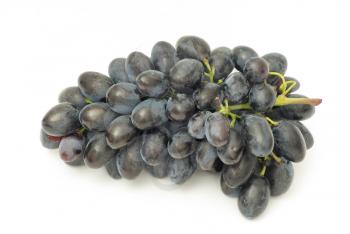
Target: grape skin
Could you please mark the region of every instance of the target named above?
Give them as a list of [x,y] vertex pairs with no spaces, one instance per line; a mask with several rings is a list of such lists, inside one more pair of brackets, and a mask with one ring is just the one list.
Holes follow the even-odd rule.
[[100,73],[96,72],[92,72],[88,71],[90,72],[85,72],[80,75],[78,79],[79,88],[83,95],[93,102],[104,101],[105,97],[107,91],[114,83],[110,78]]
[[49,136],[49,135],[45,133],[45,131],[41,129],[40,134],[40,139],[42,146],[48,149],[54,149],[58,148],[61,140],[61,137],[57,137]]
[[206,118],[212,113],[208,111],[199,111],[190,118],[188,122],[187,129],[188,127],[188,132],[193,138],[200,139],[204,139],[205,137],[205,124]]
[[215,171],[217,160],[219,159],[216,150],[216,148],[211,145],[205,140],[204,140],[199,143],[198,148],[195,153],[196,157],[197,164],[199,168],[205,171]]
[[111,88],[107,91],[106,98],[108,104],[112,110],[120,114],[130,114],[135,106],[142,101],[136,85],[129,83],[121,82],[119,83],[114,85],[110,87]]
[[105,165],[106,170],[110,177],[112,177],[114,179],[120,179],[121,177],[120,173],[119,172],[117,167],[116,156],[115,156],[111,158]]
[[207,59],[210,57],[210,48],[207,42],[205,41],[201,38],[194,36],[185,36],[180,38],[177,42],[176,46],[177,56],[181,59],[189,58],[196,59],[200,61],[204,61],[202,60]]
[[205,134],[208,141],[211,144],[215,147],[220,147],[227,144],[229,139],[230,131],[230,123],[228,119],[220,113],[219,112],[215,112],[210,115],[206,118],[205,125]]
[[244,103],[246,98],[248,95],[250,88],[250,86],[248,82],[241,72],[234,72],[229,75],[225,81],[223,85],[223,89],[224,95],[229,101],[231,104]]
[[225,145],[217,148],[217,152],[218,156],[223,163],[227,165],[232,165],[238,163],[241,159],[243,155],[244,147],[244,143],[241,138],[241,134],[235,129],[231,129],[230,132],[230,137],[228,143]]
[[268,167],[266,171],[265,177],[268,179],[270,186],[271,196],[278,196],[286,192],[290,187],[292,183],[294,175],[294,168],[292,163],[288,161],[284,160],[283,159],[282,163],[272,162]]
[[155,69],[163,73],[167,74],[171,71],[170,70],[175,64],[178,60],[176,56],[176,51],[174,47],[169,43],[164,41],[159,41],[153,46],[151,54],[151,58],[152,62],[154,65]]
[[168,151],[170,155],[170,156],[176,159],[181,159],[187,157],[195,152],[197,148],[198,144],[198,142],[193,138],[189,135],[186,128],[182,128],[175,134],[172,137],[168,144]]
[[173,183],[177,184],[181,184],[187,181],[193,174],[196,170],[197,169],[197,165],[193,156],[191,156],[182,159],[178,159],[170,158],[168,168],[168,176]]
[[263,60],[264,58],[268,64],[270,73],[271,72],[276,72],[281,74],[285,74],[288,64],[287,60],[285,56],[279,53],[270,53],[263,56],[262,55]]
[[257,57],[258,55],[252,48],[245,46],[236,46],[232,51],[232,59],[235,64],[237,70],[241,72],[243,72],[243,69],[246,63],[250,58]]
[[145,131],[142,136],[142,140],[141,151],[140,149],[141,156],[145,163],[151,166],[156,166],[160,164],[164,157],[165,158],[168,154],[167,146],[168,142],[168,139],[166,135],[158,130],[159,129],[152,129],[154,130]]
[[137,88],[142,95],[146,97],[150,97],[159,98],[163,96],[168,90],[169,86],[169,84],[168,80],[163,73],[158,71],[153,70],[149,70],[143,72],[136,77],[136,84]]
[[260,84],[252,85],[254,86],[250,89],[249,96],[249,102],[252,109],[258,112],[266,112],[271,109],[275,105],[277,93],[274,87],[268,84],[262,83],[264,84]]
[[220,47],[215,49],[211,52],[211,56],[208,62],[212,65],[211,66],[215,67],[214,81],[216,82],[220,79],[224,79],[231,73],[235,66],[235,65],[232,59],[232,52],[229,48],[225,47]]
[[73,86],[75,87],[69,87],[63,90],[60,94],[58,99],[59,103],[67,102],[72,104],[75,108],[80,109],[81,109],[87,104],[85,101],[86,97],[84,96],[83,95],[80,90],[79,87]]
[[125,65],[125,70],[128,76],[130,84],[131,83],[136,83],[136,77],[141,73],[148,70],[154,70],[154,66],[151,61],[149,57],[142,53],[137,51],[130,53],[126,60]]
[[174,97],[170,97],[167,102],[166,109],[167,114],[169,118],[170,119],[174,121],[183,121],[187,120],[194,114],[195,110],[195,106],[194,101],[191,96],[184,94],[177,93]]
[[109,63],[108,71],[110,78],[115,82],[113,83],[125,82],[129,82],[129,79],[127,74],[125,70],[125,66],[126,60],[125,58],[117,58],[113,60],[112,60],[110,64]]
[[75,135],[70,135],[72,136],[63,137],[59,145],[59,154],[62,160],[66,162],[72,162],[78,160],[78,159],[83,157],[83,153],[85,146],[85,139],[82,137]]
[[246,63],[243,70],[243,74],[250,84],[259,84],[264,82],[267,78],[269,74],[269,70],[267,62],[262,58],[256,57],[252,57],[254,58],[248,59]]

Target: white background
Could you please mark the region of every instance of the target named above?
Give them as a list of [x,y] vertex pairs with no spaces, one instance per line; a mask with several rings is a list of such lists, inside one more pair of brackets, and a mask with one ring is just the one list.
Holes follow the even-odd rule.
[[[349,110],[350,38],[349,34],[350,12],[348,1],[219,1],[191,1],[187,0],[167,1],[86,1],[2,1],[0,3],[0,72],[1,117],[0,152],[0,233],[203,233],[349,233],[350,188],[349,179]],[[229,198],[221,193],[217,176],[204,174],[196,175],[182,186],[159,185],[168,182],[155,180],[145,173],[133,181],[110,179],[104,170],[80,169],[68,167],[58,159],[57,152],[42,148],[39,141],[40,121],[45,112],[57,102],[57,96],[63,88],[77,84],[77,77],[82,71],[93,70],[106,73],[109,62],[116,57],[125,57],[131,52],[137,49],[149,55],[153,44],[160,40],[166,40],[174,44],[179,37],[188,34],[198,35],[206,39],[213,48],[224,45],[231,48],[241,44],[252,46],[260,55],[275,51],[286,55],[289,62],[288,75],[298,78],[302,84],[300,93],[313,97],[323,97],[323,102],[312,119],[305,122],[314,135],[315,145],[302,163],[295,165],[295,178],[291,189],[283,196],[271,199],[268,208],[262,216],[252,221],[244,219],[238,211],[236,199]]]

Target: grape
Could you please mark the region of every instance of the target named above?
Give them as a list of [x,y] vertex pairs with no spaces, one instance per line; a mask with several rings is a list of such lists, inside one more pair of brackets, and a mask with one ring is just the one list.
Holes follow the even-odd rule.
[[109,65],[108,71],[110,78],[115,82],[113,83],[125,82],[129,82],[129,79],[127,74],[125,70],[125,66],[126,60],[125,58],[117,58],[113,60],[112,60],[110,64]]
[[170,120],[168,121],[162,125],[158,127],[159,130],[165,134],[170,138],[177,132],[182,128],[186,127],[188,123],[186,122],[188,121],[172,121]]
[[109,125],[118,115],[110,109],[108,105],[105,103],[93,103],[86,106],[80,111],[79,118],[80,122],[82,126],[91,131],[105,131],[106,129]]
[[185,36],[180,38],[177,42],[176,46],[177,56],[181,59],[189,58],[196,59],[200,61],[203,61],[204,59],[208,59],[210,55],[210,48],[207,42],[200,38],[195,36]]
[[68,103],[60,103],[55,106],[48,111],[42,120],[42,128],[45,132],[47,134],[51,136],[65,136],[74,133],[80,126],[79,120],[78,115],[79,117],[79,111],[70,104]]
[[72,136],[63,137],[59,145],[59,154],[62,160],[66,162],[72,162],[78,160],[79,158],[83,158],[83,153],[85,145],[85,140],[83,137],[76,135],[70,135]]
[[79,88],[75,86],[76,87],[69,87],[65,89],[60,93],[59,98],[59,103],[67,102],[73,105],[74,107],[78,109],[82,109],[87,103],[85,101],[86,97],[84,97]]
[[276,101],[276,95],[277,95],[276,91],[274,87],[268,84],[262,83],[263,84],[259,84],[253,85],[249,93],[249,102],[252,109],[258,112],[265,112],[271,109],[274,105]]
[[258,55],[254,50],[246,46],[238,46],[234,48],[232,52],[233,53],[232,58],[237,70],[241,72],[243,72],[244,67],[246,63],[250,58],[257,57]]
[[161,97],[168,91],[169,83],[168,79],[165,77],[164,73],[157,71],[153,70],[149,70],[143,72],[136,77],[136,86],[140,93],[147,97],[153,97],[157,98]]
[[181,159],[187,157],[195,152],[197,148],[198,142],[193,138],[189,135],[186,128],[181,128],[177,133],[173,135],[171,139],[168,143],[168,151],[171,157],[175,158],[176,159]]
[[117,151],[112,149],[108,146],[106,141],[106,137],[104,133],[99,133],[94,136],[87,144],[84,153],[84,161],[87,166],[94,169],[99,168],[103,166],[115,155]]
[[121,116],[116,118],[116,119],[111,122],[107,129],[106,135],[106,139],[109,146],[114,149],[118,149],[128,144],[134,137],[138,135],[138,130],[132,125],[130,117],[125,115],[126,116]]
[[241,134],[235,129],[231,128],[230,133],[230,137],[228,143],[225,145],[217,148],[217,152],[218,156],[223,163],[227,165],[232,165],[238,163],[241,159],[243,155],[244,145],[244,144],[241,138]]
[[120,82],[120,83],[113,85],[107,92],[106,97],[108,105],[110,106],[112,110],[118,113],[123,114],[130,114],[135,106],[141,101],[140,95],[135,84]]
[[248,95],[250,88],[250,86],[248,82],[241,72],[234,72],[228,76],[223,85],[223,89],[224,95],[228,99],[230,103],[234,104],[241,103],[245,102],[245,100]]
[[261,58],[265,59],[268,64],[270,73],[271,72],[276,72],[284,75],[287,69],[287,64],[288,66],[287,60],[285,56],[279,53],[270,53],[265,55]]
[[170,158],[169,160],[168,171],[168,175],[171,181],[176,184],[181,184],[188,180],[193,174],[195,171],[197,167],[197,165],[194,159],[192,157],[194,156],[190,156],[182,159],[178,159]]
[[69,162],[66,162],[64,163],[70,166],[76,167],[85,165],[84,159],[84,155],[80,155],[82,156],[73,161]]
[[306,144],[302,134],[299,129],[290,122],[284,120],[279,122],[278,126],[275,126],[272,130],[275,141],[274,152],[278,155],[285,158],[290,161],[295,162],[299,162],[303,160],[305,156],[306,152]]
[[306,144],[306,148],[308,149],[312,148],[313,144],[314,144],[314,140],[312,135],[310,131],[309,131],[305,125],[298,121],[291,121],[293,125],[294,125],[299,129],[302,134]]
[[201,62],[198,61],[193,59],[183,59],[178,62],[171,68],[169,76],[170,85],[177,91],[183,93],[192,94],[199,82],[201,78],[204,71],[204,68]]
[[199,168],[205,171],[216,171],[217,166],[221,163],[220,162],[216,151],[216,148],[211,145],[205,140],[204,140],[199,143],[198,148],[195,153],[196,157],[197,164]]
[[163,73],[168,74],[171,68],[174,66],[178,59],[176,56],[176,51],[174,47],[169,43],[164,41],[160,41],[156,43],[152,49],[151,56],[152,63],[154,64],[155,69]]
[[204,139],[205,137],[205,129],[204,127],[206,119],[211,113],[212,112],[206,111],[201,111],[199,112],[198,112],[191,117],[188,122],[188,132],[193,138],[200,139]]
[[291,162],[284,160],[280,163],[278,163],[274,162],[269,165],[266,171],[265,177],[268,179],[270,186],[271,196],[278,196],[284,193],[290,188],[294,175],[294,168]]
[[187,120],[193,115],[195,111],[195,107],[194,100],[189,95],[177,93],[174,97],[170,97],[168,100],[166,107],[166,111],[169,118],[174,121],[183,121]]
[[233,70],[235,65],[232,59],[232,52],[229,48],[225,47],[221,47],[214,49],[211,54],[211,56],[209,62],[215,68],[214,81],[218,81],[220,79],[225,79],[232,71]]
[[231,165],[224,165],[224,167],[222,173],[223,178],[226,183],[229,187],[234,188],[239,186],[245,183],[253,173],[256,165],[257,160],[256,159],[252,154],[247,151],[245,151],[241,159],[238,163]]
[[222,174],[220,177],[220,185],[222,192],[226,195],[230,197],[234,197],[234,198],[238,197],[241,189],[241,187],[238,187],[232,188],[226,184],[226,181],[225,183],[224,179]]
[[205,134],[207,139],[209,143],[215,147],[220,147],[227,144],[229,140],[230,134],[230,123],[228,119],[220,113],[219,112],[215,112],[210,115],[206,118],[205,125]]
[[50,136],[44,132],[45,131],[41,129],[40,134],[40,139],[42,146],[48,149],[54,149],[58,148],[61,140],[61,137],[58,137]]
[[256,57],[255,57],[248,59],[244,67],[243,72],[244,75],[250,84],[259,84],[264,82],[268,76],[269,72],[268,65],[266,61],[262,58]]
[[168,166],[170,158],[168,154],[165,157],[161,158],[160,163],[155,166],[152,166],[145,164],[145,170],[149,172],[153,177],[158,178],[163,178],[167,176],[168,174]]
[[131,116],[131,120],[133,125],[139,129],[143,130],[152,128],[160,126],[165,123],[168,119],[166,115],[166,101],[157,99],[150,98],[144,101],[143,101],[136,106],[133,110]]
[[133,179],[137,177],[141,172],[143,168],[143,164],[142,159],[140,153],[141,143],[141,139],[142,138],[138,137],[124,148],[123,148],[117,156],[117,167],[120,174],[123,178],[129,179]]
[[[309,118],[313,115],[315,111],[315,107],[313,105],[305,104],[289,104],[291,105],[286,105],[274,108],[269,112],[266,113],[267,116],[275,120],[280,120],[284,119],[291,120],[296,120],[300,121],[301,120],[305,120]],[[293,98],[305,98],[307,97],[302,95],[296,94],[291,94],[287,96]]]
[[113,81],[108,77],[100,73],[96,72],[85,72],[80,75],[78,80],[79,88],[83,95],[93,102],[103,101],[105,98],[106,93],[109,88],[113,85]]
[[268,123],[264,118],[254,115],[247,115],[242,117],[244,129],[244,135],[245,139],[246,147],[252,154],[258,157],[263,157],[272,153],[273,148],[274,144],[274,140],[271,129]]
[[198,89],[194,92],[193,97],[193,98],[198,109],[203,110],[214,110],[219,108],[221,103],[220,92],[220,87],[218,84],[212,83],[206,83],[202,85],[201,85],[200,89]]
[[238,206],[241,213],[246,217],[251,219],[256,217],[262,213],[266,208],[270,197],[270,193],[269,184],[266,178],[255,176],[253,176],[246,185],[244,185],[239,195],[238,202]]
[[155,166],[161,163],[161,162],[168,154],[167,146],[168,142],[168,137],[157,129],[153,129],[144,132],[142,137],[141,156],[145,163],[152,166]]
[[149,57],[148,57],[144,54],[140,52],[135,51],[135,52],[130,53],[126,60],[125,65],[125,69],[129,79],[129,82],[134,83],[136,83],[136,77],[141,73],[148,70],[154,70],[154,66],[151,61]]
[[120,173],[119,172],[117,167],[116,156],[115,156],[111,158],[105,165],[106,170],[109,175],[114,179],[120,179],[121,177]]

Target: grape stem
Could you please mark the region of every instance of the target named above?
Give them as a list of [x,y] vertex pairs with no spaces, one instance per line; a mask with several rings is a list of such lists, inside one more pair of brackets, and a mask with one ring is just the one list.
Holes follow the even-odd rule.
[[272,151],[271,156],[277,163],[281,163],[282,161],[283,160],[279,157],[273,152]]
[[90,100],[91,99],[86,98],[84,99],[85,103],[90,104],[94,103]]
[[239,116],[235,114],[229,109],[228,101],[226,98],[224,101],[224,105],[221,104],[220,107],[219,112],[226,116],[226,117],[230,117],[231,119],[230,127],[233,128],[235,125],[236,119],[240,117]]
[[213,83],[214,83],[215,67],[213,66],[211,67],[209,63],[208,59],[204,58],[206,59],[203,59],[203,63],[207,69],[209,71],[205,73],[204,74],[208,77],[209,77],[210,82]]

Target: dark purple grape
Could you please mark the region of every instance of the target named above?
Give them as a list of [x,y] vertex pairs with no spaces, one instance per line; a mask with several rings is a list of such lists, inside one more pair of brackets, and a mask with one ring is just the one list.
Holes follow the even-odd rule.
[[85,140],[83,137],[76,135],[70,135],[72,136],[63,137],[59,145],[59,154],[61,158],[64,162],[71,162],[76,161],[81,158],[83,158],[83,154],[85,146]]
[[105,165],[106,170],[109,175],[114,179],[120,179],[121,177],[121,176],[118,170],[117,165],[116,156],[115,156],[111,158]]
[[187,127],[188,129],[188,133],[193,137],[197,139],[204,139],[205,137],[205,124],[206,118],[212,113],[208,111],[200,111],[195,114],[189,119]]
[[69,162],[65,162],[65,164],[70,165],[68,166],[76,167],[85,165],[84,159],[84,155],[82,155],[82,156],[73,161]]
[[50,136],[47,134],[41,129],[40,134],[40,139],[42,146],[48,149],[54,149],[58,148],[61,140],[61,137],[58,137]]
[[271,195],[272,196],[278,196],[286,192],[290,187],[293,180],[294,174],[294,168],[292,163],[288,161],[284,160],[283,159],[282,163],[273,162],[268,166],[266,171],[265,176],[268,180],[270,185]]
[[196,59],[200,61],[203,61],[204,59],[208,59],[210,55],[210,48],[207,42],[200,38],[195,36],[185,36],[180,38],[177,42],[176,46],[177,56],[181,59],[189,58]]
[[149,70],[141,73],[136,77],[136,86],[140,93],[147,97],[151,97],[158,98],[162,97],[168,90],[169,86],[169,82],[167,78],[165,77],[164,73],[157,71],[153,70]]
[[122,82],[119,83],[114,85],[107,91],[106,97],[108,105],[110,106],[112,110],[118,113],[123,114],[130,114],[135,106],[140,102],[141,102],[141,98],[139,93],[137,90],[137,86],[134,84]]
[[231,73],[235,66],[235,65],[232,59],[232,52],[229,48],[225,47],[220,47],[215,49],[211,52],[211,56],[209,62],[211,66],[215,67],[214,81],[218,81],[220,79],[224,79]]
[[155,166],[152,166],[145,164],[145,170],[149,172],[153,177],[158,178],[163,178],[167,176],[168,174],[168,166],[170,158],[168,154],[165,157],[160,160],[160,163]]
[[187,157],[195,152],[197,148],[198,142],[193,138],[189,135],[186,128],[184,128],[179,130],[176,134],[174,134],[168,144],[168,151],[171,157],[175,158],[176,159],[181,159]]
[[233,104],[243,103],[246,98],[247,98],[250,88],[250,86],[248,82],[241,72],[234,72],[228,76],[223,85],[223,89],[224,95],[232,105]]
[[182,128],[185,128],[187,125],[187,121],[172,121],[170,120],[168,121],[162,125],[158,127],[159,130],[168,136],[168,138],[170,138],[177,132]]
[[223,177],[221,174],[220,179],[220,186],[223,193],[228,196],[231,197],[235,198],[238,197],[241,189],[241,187],[238,187],[232,188],[225,183],[227,182],[225,182]]
[[223,163],[227,165],[232,165],[238,163],[241,159],[243,155],[244,147],[244,143],[241,134],[235,129],[231,129],[230,132],[230,137],[228,143],[225,145],[217,148],[217,152],[218,156]]
[[79,118],[80,122],[84,128],[88,129],[90,131],[105,131],[106,129],[113,120],[118,116],[117,113],[113,112],[106,103],[93,103],[86,106],[80,111]]
[[214,147],[205,140],[203,140],[198,144],[198,148],[195,153],[196,157],[197,164],[200,169],[206,171],[215,171],[219,160],[216,150],[216,148]]
[[125,66],[126,60],[125,58],[117,58],[113,60],[112,60],[109,66],[108,70],[110,78],[115,82],[113,83],[125,82],[129,82],[129,79],[127,74],[125,70]]
[[86,165],[91,168],[99,168],[103,166],[115,155],[117,151],[112,149],[107,145],[106,138],[105,134],[101,133],[99,133],[94,136],[87,144],[84,153],[84,160]]
[[295,162],[299,162],[303,160],[305,156],[306,152],[306,144],[302,134],[298,128],[290,122],[284,120],[279,122],[278,126],[273,127],[272,131],[275,141],[274,148],[274,152],[278,155],[285,158],[290,161]]
[[309,131],[305,125],[298,121],[291,121],[293,124],[294,125],[299,129],[302,134],[306,144],[307,149],[313,148],[312,147],[314,143],[314,140],[312,135],[310,131]]
[[108,127],[106,132],[106,136],[107,142],[110,147],[114,149],[118,149],[126,145],[130,142],[131,142],[134,137],[138,135],[138,131],[133,125],[131,121],[130,116],[120,116],[113,120]]
[[60,103],[55,106],[48,111],[42,120],[42,128],[45,132],[47,134],[51,136],[65,136],[69,135],[73,133],[80,128],[80,124],[78,116],[79,116],[79,111],[75,108],[69,103]]
[[123,178],[129,179],[133,179],[137,177],[141,172],[143,168],[143,162],[140,153],[141,143],[141,139],[142,138],[138,137],[124,148],[121,150],[117,156],[117,164],[118,170],[120,174]]
[[269,74],[269,70],[267,62],[262,58],[256,57],[252,57],[254,58],[248,59],[246,63],[243,70],[243,74],[250,84],[259,84],[264,82],[267,78]]
[[238,206],[241,213],[246,217],[250,219],[254,218],[260,215],[266,208],[270,197],[270,193],[269,184],[266,178],[254,176],[248,181],[248,183],[243,186],[239,195],[238,202]]
[[284,75],[287,69],[287,64],[288,66],[287,60],[285,56],[279,53],[270,53],[265,55],[261,58],[265,59],[268,64],[270,73],[271,72],[276,72]]
[[193,98],[195,102],[197,108],[201,110],[215,110],[219,108],[221,103],[220,91],[220,87],[218,84],[212,83],[203,83],[200,88],[196,90],[193,94]]
[[139,129],[143,130],[152,128],[160,126],[165,123],[168,119],[166,113],[166,101],[157,99],[150,98],[148,99],[143,101],[136,106],[132,112],[131,116],[132,124]]
[[249,93],[249,102],[252,109],[258,112],[265,112],[271,109],[274,105],[276,101],[276,97],[277,95],[276,91],[274,87],[268,84],[263,83],[261,84],[257,84],[252,86]]
[[169,43],[164,41],[160,41],[156,43],[152,49],[151,56],[152,63],[154,64],[155,69],[166,74],[168,74],[171,68],[174,66],[178,59],[176,56],[176,51],[174,47]]
[[136,83],[136,77],[141,73],[148,70],[154,70],[154,66],[151,61],[149,57],[148,57],[144,54],[140,52],[135,51],[130,54],[129,55],[126,60],[125,65],[125,70],[131,83]]
[[174,97],[170,97],[167,102],[166,111],[169,118],[170,119],[174,121],[185,121],[187,120],[194,114],[195,110],[195,106],[194,101],[191,96],[190,96],[186,94],[182,94],[178,93]]
[[245,141],[246,149],[250,151],[254,155],[258,157],[263,157],[272,153],[273,148],[274,144],[274,140],[271,128],[267,121],[262,117],[254,115],[246,115],[242,117],[243,123]]
[[235,64],[237,70],[241,72],[242,72],[244,67],[246,63],[250,58],[257,57],[258,55],[254,50],[246,46],[238,46],[234,48],[232,52],[233,53],[232,58],[232,59]]
[[113,80],[106,76],[100,73],[96,72],[85,72],[80,75],[78,80],[79,88],[83,95],[93,102],[103,101],[105,98],[107,90],[114,84]]
[[161,163],[161,162],[164,158],[168,156],[168,152],[167,148],[168,142],[168,136],[157,129],[151,129],[153,130],[145,131],[142,136],[142,137],[141,156],[145,163],[151,166],[155,166]]
[[176,184],[181,184],[187,181],[193,174],[196,170],[197,166],[195,161],[192,156],[181,159],[177,159],[171,158],[169,160],[168,171],[168,175],[171,181]]
[[253,173],[257,162],[256,158],[247,151],[245,151],[241,159],[238,163],[231,165],[225,165],[222,172],[222,175],[225,182],[229,187],[234,188],[239,186],[245,183]]
[[210,115],[206,118],[205,125],[205,134],[207,139],[209,143],[215,147],[220,147],[225,145],[228,143],[230,135],[230,123],[228,119],[220,113],[219,112],[215,112]]
[[76,87],[69,87],[65,89],[60,93],[59,98],[59,103],[67,102],[71,104],[76,108],[78,109],[82,109],[86,104],[87,106],[87,102],[85,101],[86,97],[84,97],[79,88],[79,87],[74,86]]
[[204,70],[202,63],[197,60],[193,59],[183,59],[178,62],[171,68],[169,76],[170,85],[177,91],[183,93],[192,94],[202,77]]

